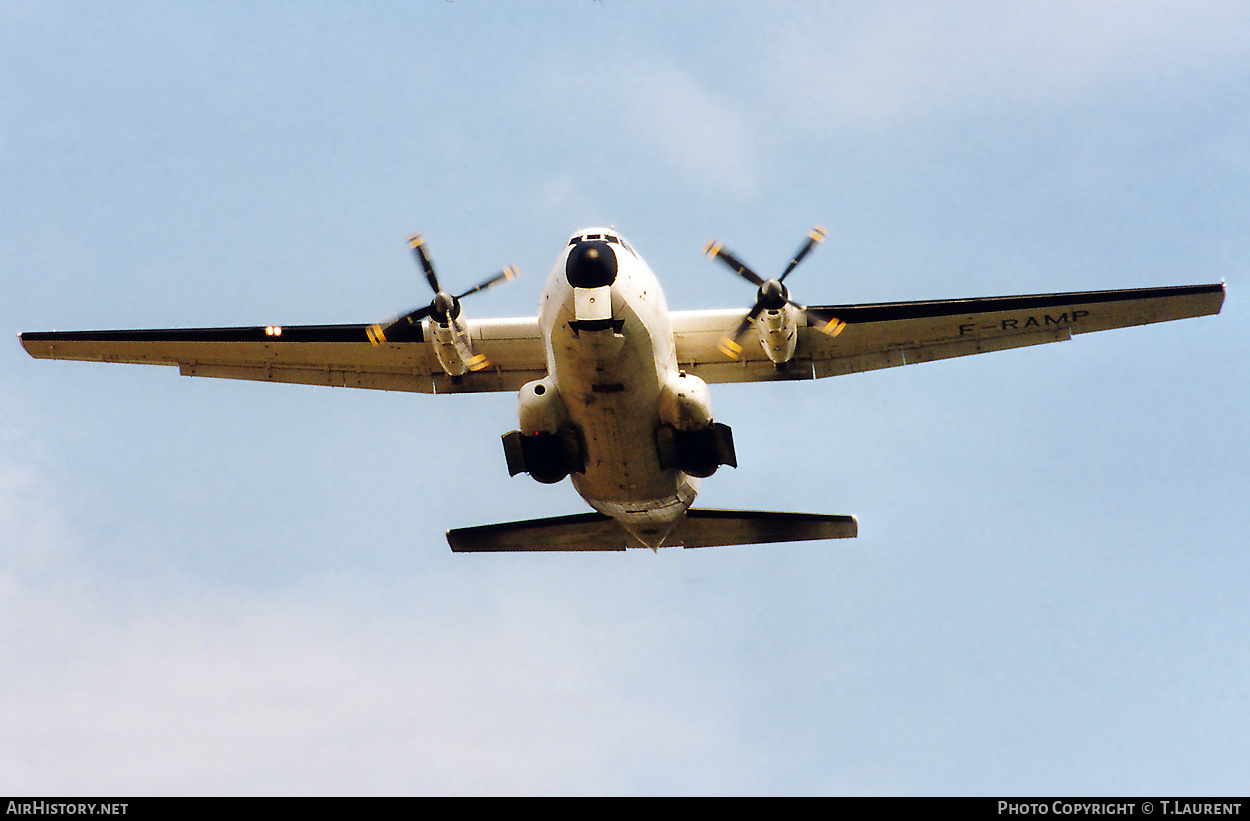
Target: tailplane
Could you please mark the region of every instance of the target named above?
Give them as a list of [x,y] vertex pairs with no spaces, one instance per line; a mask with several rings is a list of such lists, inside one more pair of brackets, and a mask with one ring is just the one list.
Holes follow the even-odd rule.
[[[664,546],[704,547],[855,538],[858,532],[857,523],[853,516],[760,511],[689,509],[665,541]],[[616,551],[645,546],[609,517],[597,512],[454,529],[446,533],[453,552],[574,551]]]

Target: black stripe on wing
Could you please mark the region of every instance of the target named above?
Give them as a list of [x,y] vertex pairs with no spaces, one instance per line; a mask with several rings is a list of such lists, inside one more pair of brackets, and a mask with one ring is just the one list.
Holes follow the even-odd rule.
[[[371,326],[366,324],[343,324],[339,325],[280,325],[224,328],[199,328],[30,332],[20,334],[22,342],[161,342],[290,343],[370,343],[367,331]],[[424,342],[421,324],[417,323],[396,328],[394,333],[388,333],[387,342]]]
[[1215,284],[1134,289],[942,300],[853,305],[811,306],[810,310],[829,312],[848,324],[853,324],[1024,310],[1078,304],[1093,304],[1224,293],[1224,284]]

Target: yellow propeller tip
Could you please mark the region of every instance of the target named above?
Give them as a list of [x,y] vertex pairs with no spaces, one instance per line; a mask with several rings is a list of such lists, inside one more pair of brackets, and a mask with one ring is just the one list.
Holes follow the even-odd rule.
[[729,338],[724,338],[718,346],[718,349],[727,356],[733,359],[740,359],[742,348],[733,340]]
[[835,318],[832,319],[821,329],[823,333],[831,337],[835,337],[843,331],[846,326],[846,323]]

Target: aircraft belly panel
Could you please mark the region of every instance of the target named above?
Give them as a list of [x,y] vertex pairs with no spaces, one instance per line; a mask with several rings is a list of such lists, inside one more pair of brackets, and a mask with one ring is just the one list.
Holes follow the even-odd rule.
[[628,316],[618,335],[612,329],[574,333],[565,321],[556,332],[553,342],[559,391],[568,408],[571,422],[581,431],[585,447],[585,472],[574,476],[575,487],[587,499],[626,502],[654,499],[673,495],[676,485],[676,471],[661,469],[654,437],[658,423],[659,382],[654,366],[649,337],[638,317]]

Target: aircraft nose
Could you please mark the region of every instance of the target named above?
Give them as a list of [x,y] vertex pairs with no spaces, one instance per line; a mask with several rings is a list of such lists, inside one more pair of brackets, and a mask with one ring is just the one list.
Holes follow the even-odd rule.
[[569,253],[566,263],[566,277],[570,285],[579,288],[595,288],[610,285],[614,282],[617,274],[617,260],[614,250],[608,243],[600,241],[589,241],[576,244]]

